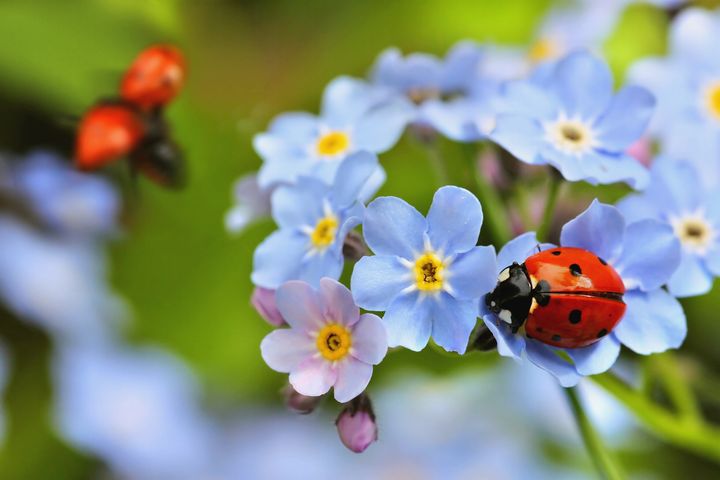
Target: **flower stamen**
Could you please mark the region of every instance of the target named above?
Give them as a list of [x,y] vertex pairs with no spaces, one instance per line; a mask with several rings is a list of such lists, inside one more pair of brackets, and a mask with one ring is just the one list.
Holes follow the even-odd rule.
[[328,215],[320,219],[310,234],[312,245],[319,250],[323,250],[334,243],[338,228],[339,223],[337,217],[332,214],[328,214]]
[[427,291],[434,292],[443,289],[445,264],[434,252],[426,252],[417,258],[414,265],[416,284],[417,288],[422,291]]
[[323,327],[318,334],[316,341],[317,349],[324,358],[330,361],[337,361],[342,359],[348,354],[352,344],[352,339],[350,331],[345,327],[339,324],[330,324]]
[[350,143],[350,138],[347,133],[340,131],[329,131],[318,138],[316,145],[317,152],[320,156],[327,157],[336,157],[344,153],[349,149]]
[[671,224],[677,237],[685,249],[691,252],[702,255],[706,253],[716,235],[714,228],[705,218],[701,213],[696,213],[672,219]]

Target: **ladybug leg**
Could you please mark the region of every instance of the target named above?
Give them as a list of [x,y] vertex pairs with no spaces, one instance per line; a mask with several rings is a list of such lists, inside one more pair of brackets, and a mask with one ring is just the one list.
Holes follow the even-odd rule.
[[494,350],[497,346],[497,342],[491,331],[482,322],[476,328],[471,337],[468,350],[487,351]]

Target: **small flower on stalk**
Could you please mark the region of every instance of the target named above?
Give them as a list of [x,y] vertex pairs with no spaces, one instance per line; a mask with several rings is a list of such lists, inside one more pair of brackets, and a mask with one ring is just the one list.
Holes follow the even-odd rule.
[[313,412],[321,401],[323,397],[321,396],[309,396],[298,393],[289,383],[283,390],[283,394],[285,398],[285,403],[288,409],[292,410],[292,411],[302,415],[306,415]]
[[343,444],[350,450],[356,453],[361,453],[365,451],[371,443],[377,441],[378,435],[378,429],[370,398],[364,393],[357,397],[341,412],[336,421],[339,436]]
[[388,350],[385,329],[380,319],[372,314],[360,314],[349,290],[341,284],[329,278],[322,278],[319,283],[319,290],[315,290],[305,282],[291,281],[282,285],[276,292],[277,307],[290,328],[276,330],[267,335],[261,343],[261,352],[264,360],[273,370],[289,373],[290,384],[300,395],[319,396],[328,392],[334,386],[334,398],[340,402],[347,402],[359,395],[367,386],[372,375],[373,365],[380,363]]
[[477,245],[483,218],[482,208],[476,197],[464,189],[448,185],[437,190],[426,218],[410,205],[397,197],[380,197],[368,206],[363,225],[363,230],[367,244],[376,255],[362,258],[355,266],[351,280],[352,290],[358,304],[365,309],[386,312],[383,319],[388,331],[389,346],[402,346],[418,352],[426,346],[431,336],[436,343],[448,351],[465,352],[471,332],[476,323],[479,299],[493,288],[495,281],[495,255],[493,247]]
[[644,88],[633,86],[625,87],[614,96],[612,74],[606,64],[587,52],[576,52],[555,63],[548,77],[507,83],[504,90],[505,110],[497,118],[497,124],[490,137],[523,162],[539,165],[548,164],[558,169],[566,180],[574,181],[584,180],[592,184],[604,184],[623,181],[640,190],[648,183],[649,175],[645,168],[625,151],[643,134],[653,112],[655,102],[653,96]]
[[251,298],[251,303],[260,316],[272,326],[279,327],[285,325],[285,321],[277,308],[275,300],[275,290],[268,289],[260,287],[256,287],[253,291]]

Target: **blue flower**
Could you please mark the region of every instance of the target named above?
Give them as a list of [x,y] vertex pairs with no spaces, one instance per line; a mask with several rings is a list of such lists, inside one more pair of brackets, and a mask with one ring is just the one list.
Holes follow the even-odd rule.
[[[485,323],[496,338],[498,351],[501,355],[520,360],[525,356],[534,364],[556,376],[562,386],[574,386],[582,376],[601,373],[609,369],[616,361],[622,344],[639,354],[646,355],[680,347],[687,333],[686,317],[679,302],[661,287],[670,279],[680,262],[680,245],[669,226],[651,219],[626,224],[624,217],[615,207],[594,201],[588,209],[563,227],[560,245],[586,249],[604,259],[615,268],[625,283],[626,292],[623,298],[627,306],[624,317],[612,332],[588,347],[569,349],[560,349],[512,332],[508,325],[486,310],[483,302],[480,309]],[[509,242],[498,254],[498,264],[501,270],[514,262],[522,263],[537,250],[538,242],[534,233],[526,233]],[[566,361],[558,352],[564,352],[572,361]]]
[[212,424],[203,416],[199,403],[199,390],[196,380],[183,364],[165,353],[156,349],[133,350],[120,350],[117,346],[106,345],[102,348],[73,348],[61,350],[53,364],[56,402],[54,416],[59,433],[71,444],[104,460],[120,478],[170,478],[185,479],[202,477],[212,452]]
[[554,65],[552,72],[543,82],[530,80],[507,83],[504,94],[508,109],[497,117],[497,125],[490,137],[519,159],[530,164],[548,164],[558,169],[568,181],[584,180],[592,184],[600,184],[624,181],[636,188],[643,188],[649,179],[646,169],[633,158],[623,152],[642,135],[653,111],[654,99],[650,93],[640,87],[628,86],[613,96],[613,80],[610,70],[603,62],[587,52],[577,52],[569,55]]
[[651,183],[643,193],[631,195],[620,201],[617,205],[628,221],[637,221],[649,218],[654,218],[672,227],[682,246],[682,262],[668,282],[669,291],[676,297],[684,297],[704,294],[711,290],[714,276],[720,276],[720,186],[711,189],[703,187],[700,174],[690,163],[673,161],[666,157],[655,160],[651,172]]
[[447,186],[437,190],[426,219],[410,205],[397,197],[380,197],[368,205],[363,223],[363,232],[368,245],[376,255],[364,257],[355,265],[351,280],[351,289],[358,305],[368,310],[385,311],[384,320],[388,333],[388,345],[403,346],[418,352],[426,346],[431,336],[437,344],[449,351],[464,352],[471,332],[476,323],[478,300],[495,285],[495,256],[493,247],[476,246],[483,219],[481,205],[471,193],[461,188]]
[[670,34],[670,53],[668,57],[642,59],[629,69],[628,76],[630,80],[651,90],[658,100],[657,112],[650,126],[650,134],[660,142],[661,150],[664,155],[693,162],[703,174],[701,180],[708,186],[720,184],[720,131],[720,60],[716,52],[720,39],[720,11],[710,12],[703,9],[690,8],[680,13],[673,23]]
[[317,116],[302,112],[285,113],[274,119],[267,132],[256,135],[253,146],[264,161],[258,175],[259,186],[263,189],[282,183],[294,183],[299,176],[311,176],[326,182],[331,182],[342,160],[352,153],[364,150],[376,153],[387,151],[397,142],[410,118],[412,108],[408,101],[385,88],[371,85],[363,81],[346,77],[341,77],[332,81],[324,91],[321,114]]
[[233,195],[235,203],[231,209],[226,213],[225,222],[226,229],[231,233],[238,234],[242,232],[250,225],[261,218],[269,216],[271,212],[270,198],[272,191],[269,189],[264,190],[259,187],[257,179],[257,174],[251,173],[240,178],[236,181],[233,187]]
[[344,262],[342,249],[345,236],[362,221],[364,206],[359,199],[363,189],[378,167],[377,157],[367,152],[360,152],[352,155],[341,163],[332,184],[327,184],[316,178],[300,177],[296,184],[278,187],[272,195],[272,214],[279,228],[259,245],[254,254],[254,268],[251,279],[255,285],[266,288],[275,289],[288,280],[302,280],[317,288],[321,277],[339,278]]

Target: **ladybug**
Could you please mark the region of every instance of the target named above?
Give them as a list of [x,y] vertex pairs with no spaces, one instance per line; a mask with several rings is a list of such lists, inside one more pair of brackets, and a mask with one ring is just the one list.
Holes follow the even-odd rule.
[[185,63],[179,50],[167,45],[156,45],[144,50],[130,66],[120,86],[120,97],[103,100],[88,110],[83,117],[77,130],[75,153],[76,166],[82,170],[89,171],[101,168],[123,157],[128,157],[132,173],[140,172],[160,185],[173,188],[183,186],[185,182],[185,163],[179,148],[171,137],[168,125],[164,120],[163,107],[179,93],[185,74]]
[[523,327],[528,337],[552,346],[566,348],[578,348],[593,344],[612,331],[623,317],[627,306],[622,299],[625,292],[624,283],[616,270],[600,257],[584,249],[568,247],[550,248],[531,256],[522,264],[514,263],[500,272],[497,286],[485,299],[486,305],[502,321],[509,324],[514,334]]
[[163,106],[170,102],[180,91],[184,82],[186,74],[186,65],[182,53],[175,47],[168,45],[154,45],[143,50],[133,62],[126,72],[120,85],[120,95],[122,99],[143,109],[151,109]]

